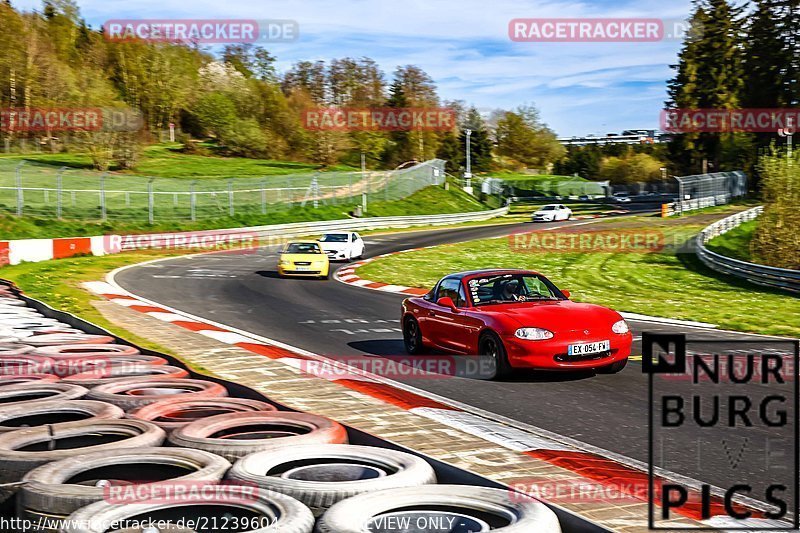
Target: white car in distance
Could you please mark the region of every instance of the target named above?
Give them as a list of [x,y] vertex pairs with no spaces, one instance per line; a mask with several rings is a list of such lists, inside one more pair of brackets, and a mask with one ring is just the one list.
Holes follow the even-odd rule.
[[349,261],[355,258],[359,258],[363,256],[365,247],[363,240],[358,233],[341,231],[342,232],[330,232],[323,235],[318,239],[323,251],[327,254],[330,261]]
[[569,220],[572,215],[571,209],[561,204],[550,204],[543,206],[533,213],[532,218],[532,222],[549,222]]

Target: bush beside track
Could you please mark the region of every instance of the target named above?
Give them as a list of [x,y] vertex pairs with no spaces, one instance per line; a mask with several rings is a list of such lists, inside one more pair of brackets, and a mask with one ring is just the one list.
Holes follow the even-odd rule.
[[[690,248],[679,254],[657,253],[522,253],[510,249],[508,237],[448,245],[396,255],[374,261],[358,269],[356,273],[360,278],[403,286],[429,288],[445,274],[458,271],[493,267],[528,268],[542,272],[560,286],[571,291],[576,300],[600,304],[622,311],[716,324],[726,329],[766,334],[800,336],[800,299],[795,298],[716,273],[702,265]],[[742,208],[734,206],[728,206],[672,220],[641,216],[596,222],[591,229],[650,230],[661,231],[668,240],[685,241],[712,222]]]

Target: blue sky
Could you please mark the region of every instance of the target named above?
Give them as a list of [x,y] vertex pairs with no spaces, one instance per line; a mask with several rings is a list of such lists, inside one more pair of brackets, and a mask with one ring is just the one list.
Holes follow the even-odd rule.
[[[510,109],[524,103],[535,103],[545,121],[560,135],[598,134],[626,129],[657,128],[668,80],[681,43],[677,40],[652,43],[516,43],[508,38],[508,21],[514,18],[641,17],[671,19],[685,19],[690,11],[690,0],[604,0],[586,1],[556,0],[98,0],[77,0],[83,16],[95,29],[108,19],[216,18],[293,19],[298,22],[301,36],[297,41],[266,46],[279,59],[278,68],[285,71],[294,61],[369,56],[376,60],[389,76],[397,65],[417,64],[433,77],[443,98],[464,100],[486,111],[497,108]],[[12,0],[14,5],[27,10],[40,8],[40,0]]]

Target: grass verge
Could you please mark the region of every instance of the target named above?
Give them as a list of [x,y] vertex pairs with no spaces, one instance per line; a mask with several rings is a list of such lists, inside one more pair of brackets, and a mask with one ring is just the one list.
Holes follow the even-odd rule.
[[712,251],[727,257],[749,262],[753,261],[750,245],[758,225],[757,219],[752,221],[746,222],[722,235],[716,237],[707,243],[706,247]]
[[[605,305],[618,310],[678,319],[708,322],[730,330],[800,337],[800,299],[713,272],[700,263],[693,253],[526,253],[513,250],[507,237],[466,243],[445,245],[430,249],[395,255],[369,263],[358,270],[358,276],[367,279],[411,287],[429,287],[447,273],[484,268],[524,268],[540,271],[560,286],[571,291],[575,300]],[[650,216],[640,216],[603,220],[590,227],[597,229],[653,230],[662,232],[667,242],[682,242],[714,221],[743,208],[734,205],[680,218],[663,219]]]
[[[143,150],[134,170],[119,171],[123,174],[189,179],[258,177],[309,172],[321,169],[321,165],[297,162],[234,157],[222,157],[210,155],[185,154],[182,143],[164,143],[149,146]],[[11,163],[24,160],[89,171],[93,170],[91,158],[87,154],[73,153],[60,153],[52,154],[42,153],[40,154],[12,155],[0,156],[2,161]],[[357,170],[347,166],[334,166],[325,170]],[[201,147],[211,152],[216,148],[209,143],[201,143]]]

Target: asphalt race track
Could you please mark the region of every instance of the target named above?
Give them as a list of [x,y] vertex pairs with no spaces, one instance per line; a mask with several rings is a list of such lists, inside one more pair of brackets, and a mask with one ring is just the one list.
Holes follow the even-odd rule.
[[[276,273],[276,249],[266,247],[251,254],[226,255],[212,254],[166,260],[125,270],[118,274],[115,281],[134,294],[213,321],[331,357],[364,354],[388,357],[404,354],[398,318],[403,296],[350,286],[336,281],[280,279]],[[413,380],[413,386],[456,401],[644,462],[648,459],[647,422],[647,376],[642,373],[640,360],[633,361],[618,375],[595,375],[591,373],[522,373],[502,382],[460,378]],[[722,449],[739,449],[726,428],[710,427],[699,433],[677,433],[668,444],[663,464],[671,471],[701,480],[719,486],[732,486],[748,470],[754,479],[761,470],[770,466],[753,460],[746,465],[731,464],[730,455]],[[531,225],[514,224],[366,236],[367,257],[415,247],[501,236]],[[755,351],[767,347],[764,337],[640,321],[630,321],[636,342],[633,353],[639,356],[641,332],[685,333],[692,339],[754,340],[746,346],[726,344],[724,348]],[[785,457],[788,466],[794,442],[778,439],[772,445],[774,454]],[[684,448],[696,449],[700,441],[703,453],[683,453]],[[544,227],[577,222],[538,225]],[[675,382],[676,391],[685,385]]]

